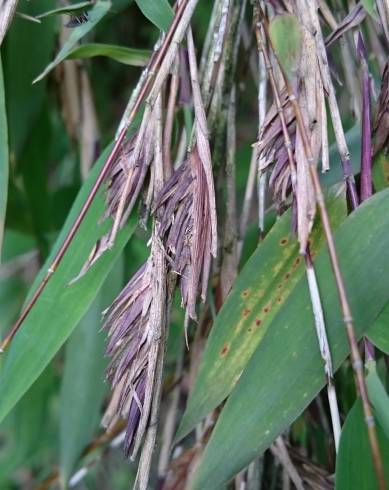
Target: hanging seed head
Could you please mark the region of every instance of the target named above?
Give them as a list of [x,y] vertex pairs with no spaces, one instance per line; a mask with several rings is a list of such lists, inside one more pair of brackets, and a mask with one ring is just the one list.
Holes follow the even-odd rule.
[[[271,170],[269,182],[269,185],[273,192],[274,199],[279,208],[286,205],[287,197],[292,188],[291,170],[289,165],[288,152],[285,143],[281,120],[275,103],[273,103],[268,112],[261,128],[257,145],[259,171]],[[286,89],[283,89],[280,95],[281,103],[285,120],[287,127],[290,140],[292,145],[291,149],[293,156],[295,151],[296,125],[295,118],[293,109],[290,103]]]
[[107,376],[114,390],[111,401],[103,419],[103,425],[110,427],[115,423],[118,418],[128,418],[125,442],[125,453],[127,457],[132,449],[143,405],[146,383],[146,374],[150,335],[149,310],[151,301],[150,288],[150,271],[151,263],[149,259],[135,274],[110,306],[104,313],[104,327],[108,332],[108,343],[106,352],[111,358],[107,371]]
[[208,191],[204,169],[196,146],[181,167],[175,171],[171,178],[164,187],[158,199],[154,212],[159,208],[161,209],[159,233],[161,240],[164,244],[171,268],[179,277],[182,301],[190,318],[196,319],[196,300],[199,289],[201,290],[201,298],[205,300],[211,260],[211,224]]

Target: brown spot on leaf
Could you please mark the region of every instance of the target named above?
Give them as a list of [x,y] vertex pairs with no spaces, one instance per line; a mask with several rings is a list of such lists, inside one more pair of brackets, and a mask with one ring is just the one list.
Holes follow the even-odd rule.
[[280,304],[282,301],[282,297],[281,296],[277,298],[277,302]]
[[229,349],[229,344],[227,343],[225,343],[220,352],[221,357],[222,356],[224,356],[228,353]]
[[262,320],[258,318],[256,318],[255,322],[256,326],[260,326],[262,322]]
[[288,238],[285,237],[281,239],[279,243],[281,247],[282,246],[283,246],[287,245],[288,241]]
[[292,274],[288,273],[284,275],[286,276],[284,278],[286,282],[290,277],[290,275]]
[[247,298],[250,294],[250,290],[249,289],[245,289],[244,291],[243,289],[242,296],[243,298]]
[[280,289],[284,286],[281,284],[280,284],[276,287],[279,289]]
[[251,312],[251,310],[247,308],[245,309],[244,309],[243,313],[243,317],[245,318],[249,317],[248,316]]
[[295,269],[298,265],[299,265],[301,261],[301,257],[297,257],[295,260],[293,265]]
[[271,302],[270,302],[263,308],[263,312],[266,314],[270,312],[271,308]]

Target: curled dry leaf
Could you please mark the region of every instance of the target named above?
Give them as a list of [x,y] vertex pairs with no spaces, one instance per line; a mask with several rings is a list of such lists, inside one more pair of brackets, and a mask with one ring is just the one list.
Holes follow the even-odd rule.
[[298,100],[313,156],[313,162],[308,162],[306,149],[304,148],[303,139],[299,129],[297,129],[296,138],[295,156],[297,173],[296,192],[298,237],[300,244],[300,251],[304,254],[307,247],[308,238],[312,227],[316,209],[315,193],[309,169],[310,164],[316,165],[318,160],[321,147],[321,136],[322,126],[321,122],[322,112],[322,95],[323,89],[317,57],[314,37],[305,26],[302,26],[302,53],[298,70],[299,88]]

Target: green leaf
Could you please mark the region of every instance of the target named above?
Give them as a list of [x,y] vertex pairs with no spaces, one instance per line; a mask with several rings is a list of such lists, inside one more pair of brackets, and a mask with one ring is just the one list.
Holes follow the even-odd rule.
[[374,20],[379,22],[379,18],[378,13],[376,7],[375,1],[373,0],[362,0],[362,2],[361,2],[364,8]]
[[93,1],[83,1],[85,2],[80,2],[49,10],[45,12],[35,16],[37,19],[41,19],[47,17],[55,15],[64,14],[71,14],[83,11],[87,9],[87,7],[89,7],[93,5]]
[[106,44],[90,43],[92,44],[85,44],[75,47],[67,54],[66,59],[76,59],[89,58],[99,56],[104,56],[109,57],[123,64],[134,66],[145,66],[150,57],[150,51]]
[[[283,215],[274,226],[244,267],[235,283],[231,292],[218,315],[210,334],[196,380],[189,399],[187,408],[178,431],[178,438],[182,437],[196,426],[204,417],[227,397],[235,385],[250,358],[264,337],[269,326],[276,316],[305,273],[304,262],[299,253],[298,241],[291,236],[290,212]],[[337,228],[346,217],[347,211],[343,192],[339,195],[332,195],[327,202],[333,228]],[[324,243],[324,236],[317,220],[311,236],[311,250],[315,255]]]
[[271,41],[278,58],[288,77],[290,77],[296,69],[300,55],[301,49],[301,31],[298,19],[294,15],[286,13],[287,14],[277,15],[271,20],[269,27],[269,32]]
[[[237,385],[227,401],[203,455],[192,489],[210,488],[217,489],[250,463],[255,456],[262,453],[280,433],[290,425],[325,385],[324,365],[319,350],[306,279],[302,279],[272,323],[263,340],[251,358]],[[372,197],[351,214],[335,233],[337,250],[355,323],[356,333],[358,339],[372,323],[389,299],[389,249],[387,245],[387,230],[389,226],[389,190],[385,190]],[[323,249],[314,261],[323,305],[334,368],[336,370],[344,360],[349,350],[338,299],[327,251]],[[240,450],[231,451],[234,446]]]
[[[27,21],[15,15],[2,47],[5,89],[7,96],[7,102],[8,128],[10,159],[18,161],[19,156],[23,154],[24,144],[42,111],[42,107],[45,99],[46,79],[41,84],[33,86],[31,82],[38,71],[49,62],[55,47],[55,41],[58,28],[54,18],[47,19],[44,23],[39,24]],[[52,8],[55,4],[55,0],[39,0],[39,2],[23,2],[23,12],[34,17],[39,8]]]
[[389,160],[387,155],[383,150],[376,155],[374,159],[373,172],[373,181],[375,190],[378,191],[388,187],[389,183]]
[[109,10],[111,6],[111,2],[107,0],[98,0],[94,6],[89,12],[88,21],[73,29],[70,35],[55,58],[33,82],[36,83],[42,79],[53,69],[67,57],[68,53],[72,50],[79,40],[95,27],[98,23],[106,14]]
[[[104,192],[100,191],[94,200],[62,261],[11,343],[9,350],[4,355],[4,361],[0,373],[0,422],[36,379],[50,361],[88,309],[117,258],[134,230],[133,220],[122,229],[113,248],[105,253],[90,270],[87,274],[71,285],[70,281],[77,276],[96,242],[109,226],[108,220],[102,225],[97,224],[102,215],[104,208]],[[71,226],[75,220],[109,152],[109,147],[101,156],[79,193],[50,256],[41,270],[30,291],[30,296],[44,276],[55,254],[63,242]]]
[[8,181],[8,138],[7,123],[5,101],[4,85],[1,52],[0,55],[0,263],[1,261],[1,255],[3,239],[4,227],[7,201]]
[[[378,490],[378,486],[373,464],[367,431],[364,419],[362,406],[360,400],[357,400],[348,415],[342,430],[336,464],[336,471],[335,490]],[[384,471],[387,483],[389,480],[389,466],[387,463],[389,460],[389,440],[383,432],[379,424],[377,424],[377,433],[382,459],[384,463]]]
[[381,381],[378,375],[375,361],[369,361],[367,364],[367,369],[368,373],[366,377],[366,383],[370,400],[373,406],[374,412],[386,435],[389,439],[389,398]]
[[50,417],[50,408],[52,396],[57,388],[57,379],[51,365],[39,378],[22,398],[15,408],[2,423],[0,429],[0,488],[10,488],[1,482],[8,479],[14,471],[22,465],[38,463],[43,460],[47,461],[47,448],[53,453],[52,428]]
[[105,334],[100,331],[101,321],[101,313],[113,300],[122,285],[123,271],[123,261],[120,259],[107,278],[99,293],[87,312],[71,336],[66,346],[66,357],[60,399],[60,466],[61,480],[65,488],[77,461],[83,449],[91,439],[99,423],[101,406],[107,387],[104,381],[104,373],[106,362],[104,355],[105,345]]
[[167,0],[135,0],[138,6],[146,18],[147,18],[159,29],[163,31],[167,32],[174,17],[174,12]]
[[376,319],[372,327],[368,330],[367,334],[372,343],[382,351],[389,355],[389,302],[383,309],[382,311]]

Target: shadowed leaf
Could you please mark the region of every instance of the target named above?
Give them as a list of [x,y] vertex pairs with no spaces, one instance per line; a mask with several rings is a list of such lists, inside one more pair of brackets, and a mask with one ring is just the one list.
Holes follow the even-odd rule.
[[[336,463],[336,475],[335,490],[341,490],[378,490],[377,482],[372,460],[368,437],[363,414],[361,402],[357,400],[348,415],[341,434],[339,450]],[[377,424],[378,441],[381,449],[382,460],[387,463],[389,460],[389,440],[385,435],[380,425]],[[387,482],[389,480],[389,465],[384,463],[384,469]]]
[[274,48],[280,62],[289,77],[292,75],[297,66],[300,55],[301,45],[301,30],[297,19],[294,15],[288,14],[282,14],[274,17],[270,24],[269,29],[270,37]]
[[174,13],[168,1],[166,0],[135,0],[138,6],[146,18],[147,18],[157,27],[162,31],[168,31],[169,28],[174,16]]

